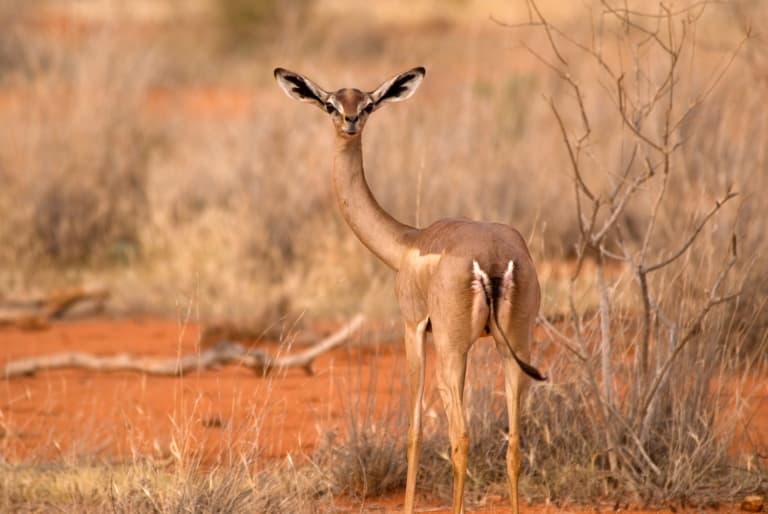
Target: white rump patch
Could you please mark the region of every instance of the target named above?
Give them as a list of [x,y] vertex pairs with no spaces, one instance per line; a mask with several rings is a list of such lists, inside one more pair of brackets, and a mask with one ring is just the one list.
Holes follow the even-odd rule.
[[473,259],[473,271],[472,290],[476,293],[482,293],[487,296],[491,294],[491,284],[488,276],[480,267],[477,261]]
[[511,301],[512,297],[514,293],[515,286],[514,281],[514,270],[515,266],[513,260],[510,260],[503,276],[500,294],[501,297]]
[[473,278],[471,285],[472,291],[474,295],[472,299],[472,308],[470,326],[472,341],[488,333],[487,328],[489,325],[489,320],[492,298],[491,282],[488,274],[481,269],[478,262],[473,260],[472,271]]

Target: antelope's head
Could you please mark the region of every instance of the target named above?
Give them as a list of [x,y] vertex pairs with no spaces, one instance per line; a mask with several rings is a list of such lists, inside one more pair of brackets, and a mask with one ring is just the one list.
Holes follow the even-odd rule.
[[280,68],[274,69],[274,76],[279,86],[288,96],[297,100],[313,104],[327,112],[331,117],[338,135],[349,138],[360,134],[370,114],[386,102],[398,102],[408,99],[420,85],[425,75],[425,68],[417,67],[396,76],[385,82],[373,91],[367,92],[352,88],[343,88],[333,92],[326,91],[309,79],[299,74]]

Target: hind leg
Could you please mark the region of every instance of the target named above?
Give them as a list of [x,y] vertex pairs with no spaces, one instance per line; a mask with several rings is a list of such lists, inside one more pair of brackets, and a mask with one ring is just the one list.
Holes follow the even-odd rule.
[[[508,346],[497,330],[492,330],[498,351],[502,355],[509,429],[508,430],[508,444],[506,462],[511,510],[514,514],[518,514],[519,493],[518,488],[521,458],[520,456],[519,437],[520,397],[529,383],[529,379],[523,372],[512,356]],[[503,322],[500,315],[500,325],[505,332],[509,341],[520,358],[527,360],[528,356],[531,337],[532,323],[525,323],[522,327],[510,322],[509,316],[505,316]]]
[[407,471],[405,501],[404,511],[409,514],[414,510],[415,488],[422,433],[421,412],[424,384],[425,357],[424,353],[425,331],[427,320],[415,325],[406,323],[405,330],[405,340],[407,367],[407,376],[409,396],[409,427],[407,437]]
[[450,444],[450,458],[453,470],[452,501],[452,514],[458,514],[463,512],[464,487],[467,467],[467,456],[469,444],[469,438],[464,409],[464,390],[468,351],[471,345],[470,321],[467,316],[470,311],[469,298],[465,296],[455,295],[455,301],[445,301],[451,298],[449,291],[444,291],[431,306],[431,314],[433,338],[435,349],[437,387],[446,411]]
[[519,499],[518,488],[520,468],[519,429],[519,411],[521,387],[521,381],[526,379],[514,360],[510,357],[504,359],[505,390],[507,406],[509,427],[508,434],[508,445],[506,457],[506,462],[511,510],[514,514],[518,514],[518,503]]
[[435,340],[437,359],[437,386],[446,411],[450,443],[450,457],[453,469],[452,502],[452,514],[464,513],[463,506],[464,486],[466,475],[469,440],[464,411],[463,394],[466,373],[467,355],[466,351],[453,345],[449,337],[435,332]]

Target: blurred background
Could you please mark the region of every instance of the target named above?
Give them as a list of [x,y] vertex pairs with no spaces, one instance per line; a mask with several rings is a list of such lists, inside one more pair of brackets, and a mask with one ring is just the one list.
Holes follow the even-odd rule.
[[[273,84],[272,71],[277,65],[305,74],[326,88],[353,87],[370,90],[392,75],[421,64],[427,68],[426,81],[411,101],[381,109],[367,126],[364,143],[368,182],[382,205],[401,221],[422,226],[442,217],[459,216],[511,223],[528,239],[544,285],[544,312],[557,314],[563,301],[558,280],[566,280],[578,233],[569,157],[547,99],[568,102],[570,90],[528,47],[547,60],[552,58],[544,32],[534,27],[507,27],[533,19],[527,1],[481,0],[357,2],[335,0],[1,0],[0,17],[0,293],[98,283],[110,289],[112,312],[171,315],[192,307],[199,319],[246,318],[262,313],[336,319],[361,310],[375,319],[397,316],[391,273],[356,240],[337,213],[330,183],[333,135],[330,121],[320,111],[290,100]],[[686,88],[699,91],[712,85],[711,96],[683,125],[685,148],[658,219],[658,245],[674,245],[729,187],[742,193],[703,236],[702,248],[727,246],[733,226],[738,234],[752,300],[765,299],[767,226],[763,199],[768,189],[768,109],[764,108],[768,81],[768,9],[758,0],[710,4],[696,24],[697,53],[685,56]],[[595,133],[585,173],[597,190],[609,188],[622,159],[622,127],[589,58],[575,53],[570,68],[583,71],[583,90]],[[573,37],[584,41],[605,28],[599,3],[540,0],[540,10]],[[621,220],[629,240],[646,221],[651,196],[639,194]],[[722,80],[712,80],[750,27],[754,31]],[[681,103],[695,99],[682,88]]]

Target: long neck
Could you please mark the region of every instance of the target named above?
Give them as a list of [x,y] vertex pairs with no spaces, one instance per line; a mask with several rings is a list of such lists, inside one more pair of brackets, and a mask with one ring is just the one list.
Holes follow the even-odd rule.
[[361,137],[358,135],[351,138],[337,137],[333,173],[333,180],[337,201],[343,217],[359,239],[366,247],[393,269],[397,270],[406,249],[406,240],[415,229],[396,220],[381,207],[373,196],[365,179],[363,166]]

